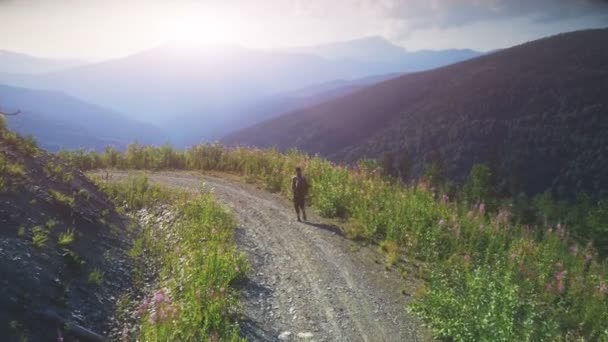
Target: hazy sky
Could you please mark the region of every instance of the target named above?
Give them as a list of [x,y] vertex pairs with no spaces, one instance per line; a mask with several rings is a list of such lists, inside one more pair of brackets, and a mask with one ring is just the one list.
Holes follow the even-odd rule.
[[468,48],[487,50],[506,47],[556,33],[586,28],[608,26],[608,0],[271,0],[201,0],[197,1],[177,0],[0,0],[0,49],[12,50],[41,56],[98,59],[124,55],[174,40],[197,42],[228,42],[250,47],[282,47],[313,44],[373,35],[380,35],[410,50],[454,48]]

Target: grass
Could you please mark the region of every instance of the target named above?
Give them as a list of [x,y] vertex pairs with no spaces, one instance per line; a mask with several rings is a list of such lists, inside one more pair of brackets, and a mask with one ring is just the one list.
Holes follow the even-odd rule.
[[75,238],[75,234],[73,229],[69,229],[65,232],[63,232],[59,234],[58,239],[58,244],[62,246],[68,246],[72,244],[74,242]]
[[44,165],[43,169],[46,176],[51,179],[60,181],[64,183],[69,183],[73,180],[73,176],[71,172],[65,170],[62,165],[54,161],[50,161]]
[[[239,148],[230,149],[215,145],[196,146],[184,151],[161,151],[155,148],[133,145],[124,153],[71,156],[71,162],[78,166],[160,169],[168,165],[174,169],[229,172],[250,180],[256,180],[268,189],[290,196],[290,181],[295,166],[302,166],[311,184],[311,203],[322,216],[343,219],[347,236],[381,242],[387,253],[387,263],[396,262],[401,252],[419,266],[416,275],[426,281],[416,293],[414,303],[408,308],[427,323],[438,338],[462,341],[479,340],[570,340],[585,341],[608,340],[608,264],[599,252],[607,248],[605,228],[608,223],[608,202],[600,202],[571,217],[561,215],[572,211],[560,209],[542,197],[535,204],[544,219],[532,224],[524,223],[516,213],[521,202],[514,201],[495,202],[492,210],[486,210],[484,205],[451,200],[434,183],[422,180],[412,186],[406,186],[386,179],[375,163],[366,160],[351,168],[335,165],[323,159],[294,152],[283,154],[276,151]],[[479,200],[484,194],[482,181],[470,183],[464,198]],[[596,243],[587,243],[583,236],[597,236]],[[578,235],[586,229],[595,233],[572,236],[570,230]],[[485,176],[484,169],[476,169],[476,173]],[[569,230],[560,220],[571,222]],[[210,261],[208,257],[200,259],[202,264]],[[168,286],[172,297],[174,287]],[[199,214],[205,208],[197,208]]]
[[103,272],[96,268],[90,272],[88,276],[88,283],[93,285],[99,287],[103,284],[104,274]]
[[43,248],[46,244],[48,240],[48,232],[44,227],[40,226],[37,226],[32,228],[32,234],[33,232],[32,241],[33,245],[38,248]]
[[74,207],[75,201],[74,197],[69,196],[64,194],[59,191],[55,190],[51,190],[49,191],[52,197],[52,199],[59,203],[60,203],[71,208]]
[[160,281],[156,290],[139,303],[141,328],[138,339],[146,341],[241,341],[238,327],[232,319],[237,311],[238,296],[232,286],[235,281],[244,276],[247,266],[245,257],[236,251],[233,239],[234,218],[207,193],[195,195],[172,191],[148,182],[147,177],[131,177],[124,182],[101,184],[105,191],[117,203],[121,203],[131,211],[143,208],[152,210],[161,204],[171,204],[171,210],[179,220],[161,230],[156,227],[144,227],[129,253],[136,263],[145,257],[152,258],[160,267]]

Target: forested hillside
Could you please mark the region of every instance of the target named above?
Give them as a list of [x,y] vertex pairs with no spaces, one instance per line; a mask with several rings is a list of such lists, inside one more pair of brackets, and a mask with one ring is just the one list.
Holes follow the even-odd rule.
[[560,196],[570,197],[581,191],[597,194],[605,193],[608,188],[608,115],[608,99],[605,95],[608,85],[608,50],[604,47],[608,38],[608,28],[567,33],[535,41],[439,69],[407,75],[372,86],[355,93],[314,107],[293,112],[230,135],[223,142],[264,147],[276,146],[282,149],[296,148],[311,153],[319,153],[333,160],[351,162],[364,157],[389,160],[395,168],[400,167],[405,178],[420,175],[432,164],[443,175],[460,182],[473,164],[483,162],[491,166],[495,178],[503,190],[515,194],[519,192],[538,193],[550,187]]

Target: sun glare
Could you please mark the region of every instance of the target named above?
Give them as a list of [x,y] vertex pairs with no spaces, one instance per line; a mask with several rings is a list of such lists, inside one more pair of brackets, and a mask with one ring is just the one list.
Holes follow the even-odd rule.
[[234,18],[225,17],[216,15],[211,15],[207,16],[181,16],[174,19],[170,25],[170,39],[191,44],[209,43],[213,44],[218,43],[234,43],[238,41],[240,28],[239,21]]

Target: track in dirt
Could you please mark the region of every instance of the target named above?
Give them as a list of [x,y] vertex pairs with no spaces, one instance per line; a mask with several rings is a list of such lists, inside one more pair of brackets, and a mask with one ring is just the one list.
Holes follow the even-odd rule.
[[[250,341],[304,340],[327,341],[412,341],[429,340],[428,334],[418,321],[406,313],[407,298],[402,292],[404,281],[398,271],[386,270],[383,263],[383,257],[377,250],[348,240],[341,235],[339,229],[325,224],[314,214],[309,215],[312,223],[300,223],[295,221],[292,205],[282,197],[259,190],[251,185],[220,178],[189,173],[171,172],[148,173],[150,180],[174,187],[198,190],[204,181],[204,189],[212,191],[217,199],[231,209],[240,221],[236,234],[238,248],[247,254],[251,267],[248,279],[241,289],[245,321],[240,323],[244,334]],[[125,177],[126,172],[113,172],[114,179]]]

